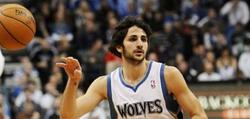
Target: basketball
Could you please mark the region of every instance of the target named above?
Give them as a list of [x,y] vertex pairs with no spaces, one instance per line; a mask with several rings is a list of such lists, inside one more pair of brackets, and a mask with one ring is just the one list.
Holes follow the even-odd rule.
[[31,12],[23,6],[18,4],[7,4],[0,6],[0,47],[5,50],[13,51],[20,50],[26,47],[29,42],[31,41],[34,36],[36,29],[35,19],[34,18]]

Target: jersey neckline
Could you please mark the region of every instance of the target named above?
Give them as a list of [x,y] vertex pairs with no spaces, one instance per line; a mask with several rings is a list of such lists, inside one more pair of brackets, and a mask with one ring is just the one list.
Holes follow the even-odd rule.
[[134,86],[130,85],[131,84],[126,83],[123,77],[122,71],[122,67],[119,68],[119,79],[124,86],[134,91],[135,92],[136,92],[138,88],[147,78],[150,72],[152,65],[152,61],[149,61],[149,65],[147,66],[147,70],[145,74],[144,75],[143,79],[138,83]]

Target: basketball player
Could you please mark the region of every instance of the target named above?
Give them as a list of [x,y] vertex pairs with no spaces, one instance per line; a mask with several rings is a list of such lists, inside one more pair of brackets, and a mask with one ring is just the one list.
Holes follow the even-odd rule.
[[191,119],[208,119],[204,111],[195,96],[189,89],[186,84],[181,73],[174,67],[165,65],[161,63],[147,60],[145,58],[149,43],[149,38],[151,34],[151,30],[148,25],[134,17],[127,17],[116,27],[116,31],[114,32],[109,50],[122,59],[122,66],[105,76],[101,76],[94,81],[89,88],[86,94],[76,99],[76,92],[79,82],[82,77],[81,67],[77,59],[70,57],[63,58],[64,62],[55,64],[58,66],[64,68],[68,76],[68,82],[64,92],[60,111],[61,119],[75,119],[92,110],[97,106],[100,101],[108,99],[111,111],[111,119],[171,119],[182,118],[180,114],[182,109],[189,114]]

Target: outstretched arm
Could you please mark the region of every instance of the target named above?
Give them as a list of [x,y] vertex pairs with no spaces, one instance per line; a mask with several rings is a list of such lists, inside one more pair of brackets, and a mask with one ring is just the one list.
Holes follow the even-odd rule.
[[75,59],[71,57],[66,57],[68,58],[63,58],[64,63],[57,63],[56,65],[59,67],[64,68],[64,69],[68,76],[68,81],[65,89],[63,94],[62,101],[60,105],[60,115],[61,119],[74,119],[78,118],[84,114],[94,109],[97,104],[103,99],[104,99],[106,94],[105,90],[102,89],[106,87],[105,78],[107,77],[100,77],[93,82],[90,87],[86,94],[76,99],[77,88],[82,77],[81,67],[77,59]]
[[176,98],[177,100],[177,101],[184,110],[184,111],[189,113],[190,117],[193,119],[207,119],[207,117],[199,102],[195,96],[191,91],[186,84],[184,79],[182,75],[177,68],[169,66],[166,66],[165,71],[165,79],[167,83],[168,90],[172,92]]

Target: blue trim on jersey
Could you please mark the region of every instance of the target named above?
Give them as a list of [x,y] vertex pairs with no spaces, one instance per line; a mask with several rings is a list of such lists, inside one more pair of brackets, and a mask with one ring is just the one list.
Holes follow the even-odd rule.
[[111,119],[117,119],[117,114],[115,110],[112,98],[111,82],[111,76],[110,75],[112,74],[109,74],[107,78],[107,92],[109,104],[110,110]]
[[164,73],[165,71],[165,66],[166,65],[162,64],[160,70],[160,76],[161,84],[163,95],[166,105],[166,107],[169,111],[174,113],[179,116],[182,115],[182,114],[179,107],[178,103],[175,101],[171,95],[169,95],[166,84],[165,79]]
[[136,92],[138,88],[147,78],[151,69],[152,63],[152,61],[150,61],[145,75],[143,79],[144,80],[142,80],[135,86],[134,87],[124,82],[124,80],[122,74],[122,69],[120,66],[119,73],[119,78],[123,85],[126,87],[131,89],[135,92]]

